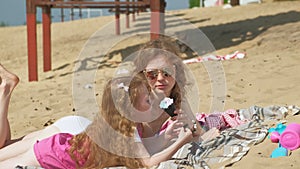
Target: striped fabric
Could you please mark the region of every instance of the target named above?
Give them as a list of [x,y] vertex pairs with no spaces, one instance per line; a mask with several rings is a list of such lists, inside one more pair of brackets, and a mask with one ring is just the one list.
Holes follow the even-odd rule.
[[[236,110],[238,113],[241,119],[249,121],[232,128],[228,128],[225,130],[223,130],[219,136],[211,140],[204,142],[195,142],[187,144],[176,153],[171,160],[162,163],[158,166],[152,168],[163,169],[167,168],[172,169],[188,169],[193,168],[197,169],[224,168],[240,160],[248,152],[252,145],[258,144],[262,142],[266,137],[268,133],[268,128],[265,122],[272,120],[284,119],[284,118],[289,111],[294,115],[299,114],[300,110],[299,108],[296,110],[294,105],[290,111],[288,107],[280,106],[273,106],[263,107],[253,106],[248,109],[244,109]],[[218,124],[221,120],[212,120],[214,124]]]

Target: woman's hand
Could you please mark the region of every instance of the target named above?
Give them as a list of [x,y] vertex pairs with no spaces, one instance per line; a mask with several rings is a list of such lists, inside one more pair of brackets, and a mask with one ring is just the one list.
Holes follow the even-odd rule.
[[171,141],[178,138],[179,135],[181,130],[184,125],[185,124],[181,122],[175,119],[176,120],[171,120],[170,123],[172,124],[168,125],[168,128],[167,126],[166,130],[164,134],[165,140],[170,141]]
[[180,109],[176,109],[174,113],[177,115],[173,117],[172,117],[170,121],[170,123],[166,129],[165,134],[165,139],[170,141],[171,140],[176,139],[178,138],[181,131],[182,129],[186,135],[191,133],[191,131],[189,132],[186,130],[190,128],[187,126],[191,126],[193,124],[188,122],[190,122],[190,121],[187,116],[187,115],[183,113]]
[[177,110],[174,112],[178,115],[173,118],[175,118],[179,121],[183,122],[184,123],[184,127],[185,129],[189,128],[192,133],[193,137],[198,137],[202,135],[205,132],[197,121],[198,120],[194,119],[192,120],[188,118],[188,117],[185,113],[184,114],[182,110]]

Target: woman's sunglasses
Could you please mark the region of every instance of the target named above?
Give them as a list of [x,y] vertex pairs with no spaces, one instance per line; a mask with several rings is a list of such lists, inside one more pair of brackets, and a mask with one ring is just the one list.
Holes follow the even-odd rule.
[[175,73],[174,68],[163,68],[161,69],[145,69],[143,72],[148,80],[156,80],[157,78],[159,73],[161,73],[165,78],[169,77],[174,76]]

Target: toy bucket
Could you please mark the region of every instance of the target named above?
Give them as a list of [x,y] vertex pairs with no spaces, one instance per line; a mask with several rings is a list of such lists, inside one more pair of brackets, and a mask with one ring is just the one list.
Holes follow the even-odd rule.
[[288,125],[285,130],[280,136],[280,143],[282,146],[283,147],[290,150],[294,150],[298,148],[300,145],[300,124],[294,123],[292,123]]

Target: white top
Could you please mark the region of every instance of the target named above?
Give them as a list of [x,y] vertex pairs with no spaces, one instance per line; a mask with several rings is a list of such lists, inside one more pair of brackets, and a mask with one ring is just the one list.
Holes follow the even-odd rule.
[[54,123],[52,124],[57,127],[58,127],[61,133],[69,133],[73,135],[79,134],[80,133],[84,131],[86,131],[85,130],[90,123],[91,125],[91,120],[90,120],[86,118],[81,116],[72,115],[70,116],[63,117],[59,119]]

